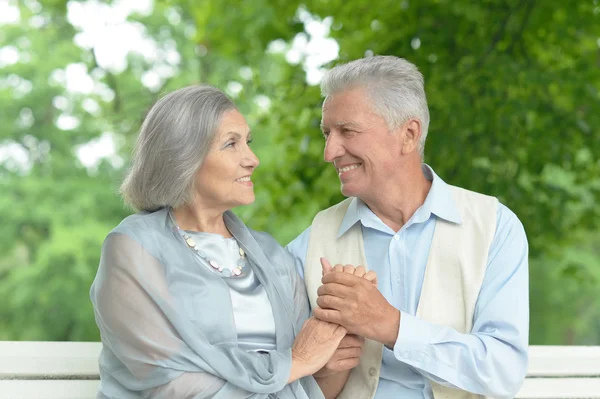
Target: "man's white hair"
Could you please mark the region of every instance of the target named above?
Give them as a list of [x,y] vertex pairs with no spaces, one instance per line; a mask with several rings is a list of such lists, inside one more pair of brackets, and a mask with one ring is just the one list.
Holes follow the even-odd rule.
[[404,59],[393,56],[376,56],[357,60],[336,66],[326,73],[321,83],[321,90],[326,102],[328,97],[355,88],[365,88],[372,102],[373,111],[384,118],[390,130],[394,129],[413,118],[418,119],[421,123],[421,136],[418,147],[422,159],[424,155],[424,150],[430,118],[424,87],[424,78],[415,65]]

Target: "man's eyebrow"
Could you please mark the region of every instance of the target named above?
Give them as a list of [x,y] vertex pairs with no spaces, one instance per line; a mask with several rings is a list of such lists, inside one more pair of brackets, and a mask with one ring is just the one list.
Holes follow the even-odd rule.
[[[359,126],[355,123],[350,121],[338,121],[340,122],[335,122],[333,125],[336,127],[357,127]],[[324,125],[321,121],[321,130],[324,130]]]
[[355,127],[359,126],[355,123],[350,121],[339,121],[341,122],[336,122],[334,125],[338,127]]

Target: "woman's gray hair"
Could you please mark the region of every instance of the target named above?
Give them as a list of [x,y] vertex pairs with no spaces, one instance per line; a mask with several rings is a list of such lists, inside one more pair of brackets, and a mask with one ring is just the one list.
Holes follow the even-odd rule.
[[154,211],[167,206],[175,208],[184,204],[192,202],[194,194],[194,178],[210,149],[220,124],[221,117],[225,112],[236,108],[232,101],[219,89],[206,85],[194,85],[177,90],[161,98],[150,110],[141,127],[133,153],[131,167],[120,188],[120,193],[127,204],[140,211]]
[[353,61],[345,64],[337,65],[326,73],[321,83],[321,91],[326,101],[329,96],[356,88],[364,87],[367,91],[372,102],[373,111],[384,118],[390,130],[397,128],[410,119],[415,118],[421,122],[421,136],[418,148],[422,158],[424,154],[424,149],[430,118],[424,87],[424,78],[415,65],[402,58],[391,56],[374,56]]

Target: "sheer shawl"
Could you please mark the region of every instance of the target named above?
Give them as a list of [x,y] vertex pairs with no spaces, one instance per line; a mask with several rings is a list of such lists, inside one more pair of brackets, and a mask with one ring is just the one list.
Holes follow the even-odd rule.
[[199,263],[174,231],[165,208],[156,212],[136,214],[128,217],[108,235],[103,244],[100,265],[90,293],[103,345],[100,361],[101,384],[98,398],[253,398],[324,398],[313,377],[307,377],[286,386],[291,366],[291,348],[294,338],[309,314],[309,306],[304,286],[295,269],[293,258],[270,235],[250,230],[230,211],[224,215],[227,226],[244,250],[270,300],[275,320],[277,349],[266,354],[251,353],[239,348],[228,287],[221,277]]

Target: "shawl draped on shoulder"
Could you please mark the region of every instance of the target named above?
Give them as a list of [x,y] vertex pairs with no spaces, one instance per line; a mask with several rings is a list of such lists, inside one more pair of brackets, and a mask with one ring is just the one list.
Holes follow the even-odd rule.
[[152,213],[140,213],[128,217],[108,235],[103,244],[100,265],[90,293],[103,345],[100,361],[101,382],[98,398],[250,398],[254,399],[271,398],[293,399],[324,398],[313,377],[307,377],[287,385],[291,366],[291,349],[294,338],[309,314],[309,306],[303,282],[297,274],[292,256],[269,235],[249,230],[231,211],[224,214],[226,225],[246,253],[251,265],[268,295],[274,315],[276,331],[276,350],[265,353],[248,352],[238,347],[236,331],[228,288],[221,276],[199,263],[174,230],[166,208]]

